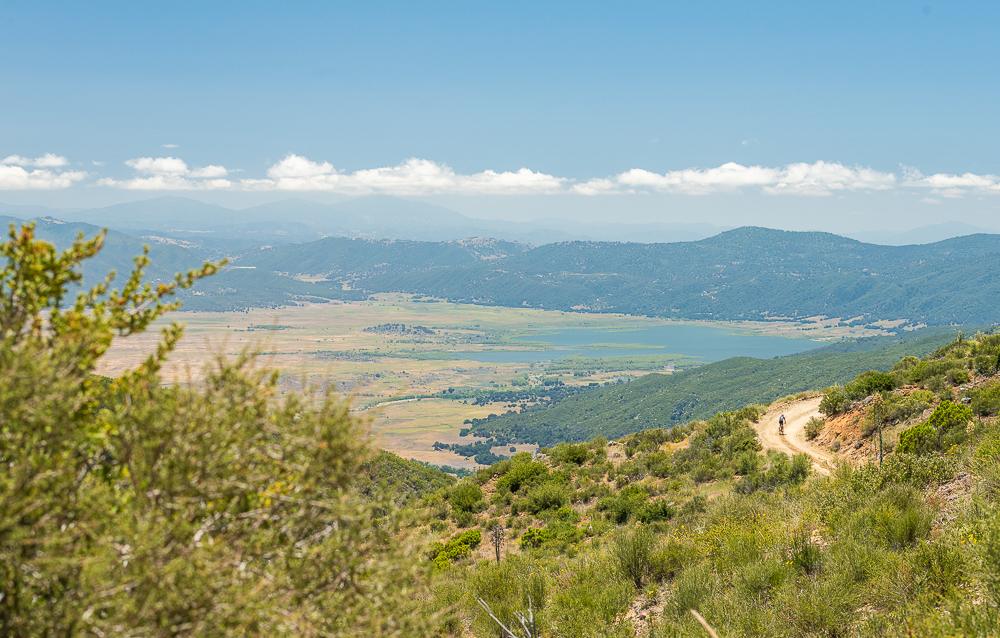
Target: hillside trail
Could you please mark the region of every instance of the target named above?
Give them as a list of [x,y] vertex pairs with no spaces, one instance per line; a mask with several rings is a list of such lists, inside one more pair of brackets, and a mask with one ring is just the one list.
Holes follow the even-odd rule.
[[[774,449],[792,455],[805,453],[812,458],[814,471],[823,475],[829,475],[834,466],[835,454],[807,441],[805,435],[805,427],[809,419],[813,417],[821,418],[819,410],[820,396],[771,406],[754,427],[765,450]],[[782,413],[786,416],[785,435],[778,434],[778,419]]]

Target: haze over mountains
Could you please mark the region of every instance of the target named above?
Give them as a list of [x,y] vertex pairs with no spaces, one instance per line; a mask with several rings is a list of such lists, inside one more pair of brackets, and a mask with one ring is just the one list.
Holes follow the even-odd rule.
[[49,217],[104,226],[138,236],[148,235],[183,241],[210,251],[225,252],[257,246],[307,242],[329,236],[445,241],[477,237],[487,237],[536,245],[569,240],[670,242],[703,239],[726,229],[705,223],[589,224],[566,219],[546,219],[531,223],[475,219],[439,206],[387,196],[370,196],[334,204],[325,204],[293,198],[237,210],[186,198],[168,196],[87,210],[70,210],[31,206],[0,205],[0,214],[21,218]]
[[[649,243],[664,243],[701,240],[732,228],[703,223],[585,223],[563,218],[548,218],[525,222],[471,218],[440,206],[388,196],[377,195],[330,204],[292,198],[237,210],[188,198],[168,196],[92,209],[60,209],[41,206],[19,206],[0,204],[0,214],[22,219],[47,217],[108,227],[135,236],[147,236],[179,241],[213,254],[229,253],[256,246],[308,242],[328,236],[446,241],[476,237],[485,237],[538,245],[566,241],[619,241]],[[849,232],[844,235],[863,242],[886,245],[926,244],[954,237],[996,231],[961,223],[943,223],[904,231],[890,230]]]
[[[724,231],[707,224],[585,225],[560,230],[558,220],[527,224],[472,219],[441,207],[389,197],[368,197],[330,205],[292,199],[236,210],[183,198],[166,197],[97,209],[74,211],[29,207],[0,207],[5,223],[31,217],[39,218],[38,235],[65,247],[80,232],[93,236],[103,225],[111,228],[104,252],[86,265],[85,276],[91,282],[109,270],[127,271],[144,243],[152,244],[150,275],[155,281],[225,256],[233,265],[188,295],[187,310],[234,310],[249,307],[275,307],[300,299],[359,299],[376,292],[399,292],[477,304],[620,313],[692,319],[757,320],[819,316],[864,322],[904,319],[913,324],[992,323],[998,319],[992,301],[1000,295],[1000,235],[974,234],[931,243],[896,246],[870,244],[828,233],[782,231],[749,227]],[[895,235],[896,241],[923,239],[978,229],[956,224],[943,224]],[[603,241],[579,240],[589,233],[608,239]]]

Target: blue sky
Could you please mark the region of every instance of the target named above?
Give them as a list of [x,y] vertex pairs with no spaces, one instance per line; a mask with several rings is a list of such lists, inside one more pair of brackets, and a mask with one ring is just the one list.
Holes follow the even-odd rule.
[[1000,2],[566,2],[370,2],[0,2],[0,87],[0,202],[83,206],[171,193],[239,205],[294,195],[327,200],[381,192],[436,201],[467,214],[511,218],[582,215],[648,221],[687,221],[692,214],[720,223],[803,224],[812,212],[824,220],[835,214],[871,227],[953,220],[988,226],[1000,210],[999,85],[995,64],[1000,55]]

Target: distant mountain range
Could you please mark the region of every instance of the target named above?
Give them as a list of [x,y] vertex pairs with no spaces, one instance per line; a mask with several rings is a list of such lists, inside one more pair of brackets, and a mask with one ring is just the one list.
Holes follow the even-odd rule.
[[[381,272],[341,274],[335,269],[348,248],[338,245],[353,240],[339,239],[285,248],[280,252],[282,268],[299,263],[299,274],[322,275],[370,292],[405,292],[468,303],[504,306],[619,313],[692,319],[739,320],[799,319],[818,316],[862,322],[905,319],[915,324],[993,323],[1000,319],[995,301],[1000,295],[1000,235],[972,235],[926,245],[893,247],[873,245],[827,233],[803,233],[749,227],[728,231],[701,241],[664,244],[635,244],[612,242],[566,242],[542,246],[496,259],[413,268],[382,268]],[[387,264],[402,263],[395,255],[414,249],[398,242],[385,242],[379,247]],[[276,263],[270,250],[243,257],[240,262],[272,270]]]
[[[257,246],[308,242],[330,236],[377,239],[403,239],[423,241],[447,241],[476,237],[485,237],[536,245],[568,241],[617,241],[647,243],[665,243],[702,240],[732,228],[703,223],[587,223],[569,219],[553,218],[526,222],[474,219],[439,206],[382,195],[375,195],[333,204],[325,204],[293,198],[237,210],[182,197],[168,196],[92,209],[58,209],[41,206],[17,206],[0,204],[0,214],[22,219],[46,217],[103,226],[135,236],[145,236],[154,241],[179,241],[215,258]],[[865,231],[846,234],[852,238],[868,243],[887,245],[927,244],[954,237],[995,231],[960,223],[944,223],[905,231]]]
[[996,233],[995,230],[988,229],[958,222],[949,222],[903,231],[892,231],[886,230],[845,233],[845,236],[867,243],[891,246],[899,246],[936,243],[948,239],[976,234],[987,234]]
[[0,213],[21,219],[48,217],[102,226],[155,241],[181,241],[215,258],[257,246],[308,242],[330,236],[375,239],[401,239],[425,241],[447,241],[478,237],[485,237],[536,245],[573,240],[669,242],[698,240],[711,236],[725,229],[705,223],[599,224],[553,219],[530,223],[470,218],[443,207],[386,196],[371,196],[334,204],[324,204],[298,199],[291,199],[235,210],[186,198],[169,196],[85,210],[64,210],[41,207],[0,205]]
[[[104,247],[96,257],[83,263],[83,273],[86,282],[92,284],[102,279],[109,271],[115,270],[122,279],[132,270],[134,257],[142,253],[144,242],[140,239],[111,229],[106,237]],[[182,272],[202,266],[205,260],[200,254],[182,246],[167,244],[151,244],[150,255],[151,263],[147,271],[151,281],[172,280],[175,273]],[[62,249],[69,247],[80,232],[89,239],[101,231],[101,227],[81,222],[66,222],[47,217],[36,219],[36,235]],[[20,224],[24,219],[0,215],[0,225],[5,231],[11,223]]]
[[[230,258],[232,266],[186,295],[189,309],[216,310],[279,306],[300,299],[358,299],[375,292],[401,292],[476,304],[621,313],[693,319],[758,320],[820,316],[862,322],[905,319],[914,324],[988,324],[1000,320],[994,301],[1000,294],[1000,235],[977,234],[926,244],[891,246],[869,244],[827,233],[740,228],[693,241],[662,243],[564,241],[540,245],[503,238],[424,241],[375,237],[381,233],[439,235],[446,229],[457,235],[494,223],[471,219],[439,207],[392,198],[369,197],[329,206],[291,199],[239,211],[179,198],[165,198],[69,213],[70,221],[39,217],[38,234],[59,246],[68,245],[78,232],[93,236],[98,222],[112,226],[104,252],[85,266],[85,277],[92,282],[112,268],[124,274],[143,243],[152,244],[150,278],[158,281],[211,259]],[[324,234],[321,225],[341,225],[346,235]],[[50,209],[30,207],[16,212],[36,215]],[[509,236],[519,236],[515,224],[506,224]],[[943,233],[947,228],[931,227],[926,233]]]

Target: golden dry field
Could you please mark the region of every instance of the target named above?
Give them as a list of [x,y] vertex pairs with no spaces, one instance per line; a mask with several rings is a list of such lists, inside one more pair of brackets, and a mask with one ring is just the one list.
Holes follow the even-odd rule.
[[[472,443],[470,437],[458,438],[463,420],[505,410],[496,406],[478,406],[439,397],[448,388],[465,391],[509,387],[516,378],[537,382],[543,377],[556,376],[566,384],[584,384],[654,372],[667,372],[684,363],[682,356],[650,350],[651,355],[630,358],[627,367],[604,366],[600,369],[583,369],[570,358],[560,362],[490,363],[450,358],[458,353],[546,350],[544,344],[517,341],[517,337],[534,331],[579,328],[614,331],[666,325],[669,321],[644,317],[481,306],[431,301],[414,301],[410,296],[385,294],[363,302],[307,304],[272,310],[220,313],[175,312],[167,319],[185,324],[185,334],[164,372],[164,378],[170,382],[198,383],[205,365],[218,355],[232,356],[249,347],[265,353],[260,363],[282,370],[281,385],[284,390],[334,383],[337,390],[351,397],[355,409],[371,418],[372,430],[383,447],[403,456],[433,463],[470,467],[474,464],[446,451],[432,450],[433,441]],[[103,360],[98,373],[114,377],[135,366],[155,348],[159,325],[145,334],[116,342]],[[716,324],[692,321],[704,325],[725,325],[744,333],[794,337],[839,338],[849,329],[822,329],[822,322]],[[386,324],[426,327],[431,332],[365,331]],[[853,329],[853,337],[876,332]]]

